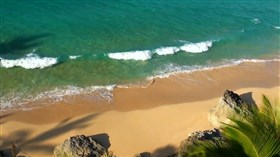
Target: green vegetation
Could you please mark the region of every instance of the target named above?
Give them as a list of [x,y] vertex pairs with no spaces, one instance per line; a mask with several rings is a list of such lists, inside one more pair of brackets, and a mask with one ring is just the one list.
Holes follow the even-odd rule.
[[263,96],[263,105],[259,108],[255,108],[252,113],[247,115],[246,117],[242,117],[237,115],[229,118],[232,122],[229,124],[225,124],[219,129],[221,129],[224,140],[218,140],[203,142],[198,142],[193,145],[183,156],[190,157],[200,157],[202,156],[207,157],[220,156],[234,156],[238,157],[242,156],[255,157],[280,157],[280,106],[279,102],[272,103],[266,96]]

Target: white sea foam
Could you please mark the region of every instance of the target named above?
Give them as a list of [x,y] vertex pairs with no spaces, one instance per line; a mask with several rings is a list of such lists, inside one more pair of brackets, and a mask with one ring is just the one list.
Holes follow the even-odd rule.
[[71,55],[70,54],[69,59],[73,60],[81,57],[81,55]]
[[205,68],[203,66],[197,65],[187,66],[189,65],[181,66],[176,64],[170,63],[172,64],[168,64],[162,67],[155,72],[153,76],[150,76],[146,78],[149,80],[156,78],[167,78],[171,76],[172,75],[180,73],[192,72],[197,70]]
[[18,59],[13,59],[15,60],[10,59],[6,59],[0,58],[0,65],[1,67],[10,68],[15,67],[17,66],[22,67],[26,69],[33,69],[38,68],[43,69],[41,68],[49,67],[53,65],[58,63],[58,59],[57,58],[49,57],[41,57],[36,54],[30,53],[31,54],[27,54],[25,57]]
[[212,48],[212,41],[204,41],[206,42],[192,43],[187,43],[179,48],[181,49],[181,50],[192,53],[200,53],[208,51],[211,46]]
[[251,19],[251,22],[255,23],[253,24],[258,24],[262,22],[257,18],[253,18],[255,19]]
[[175,75],[179,73],[191,73],[197,71],[213,70],[214,69],[228,67],[232,66],[239,65],[246,62],[257,63],[262,63],[270,61],[280,61],[280,59],[266,59],[268,60],[262,59],[241,59],[239,60],[223,60],[222,62],[211,65],[204,66],[200,65],[188,65],[182,66],[175,64],[167,64],[166,66],[162,67],[155,72],[152,76],[147,77],[148,80],[151,80],[155,78],[167,78],[171,76],[171,75]]
[[152,58],[152,55],[151,51],[147,50],[143,50],[145,51],[139,51],[123,52],[109,53],[108,56],[113,59],[122,60],[143,60],[141,61],[147,60]]
[[161,48],[155,49],[155,53],[159,55],[168,55],[173,54],[181,50],[177,47],[163,47]]
[[150,59],[151,59],[154,54],[161,55],[171,55],[182,50],[190,53],[200,53],[208,51],[211,46],[212,48],[212,45],[213,41],[205,41],[203,42],[195,43],[191,43],[189,42],[183,45],[184,46],[174,47],[176,46],[170,47],[163,47],[152,50],[134,51],[127,52],[123,52],[109,53],[108,56],[113,59],[122,60],[140,60],[144,61]]
[[17,93],[12,93],[1,97],[0,102],[1,103],[0,110],[3,111],[12,109],[17,110],[21,110],[28,109],[25,104],[31,104],[35,102],[39,101],[40,106],[37,106],[38,103],[34,103],[37,105],[35,106],[28,106],[32,108],[28,108],[31,109],[39,107],[43,107],[45,105],[49,105],[56,102],[61,101],[69,102],[67,101],[69,100],[76,99],[72,97],[78,94],[80,99],[87,100],[93,102],[93,101],[100,102],[109,102],[113,101],[113,95],[112,91],[117,86],[113,85],[109,85],[107,86],[92,86],[83,88],[81,87],[72,86],[68,86],[60,88],[56,88],[52,90],[48,91],[42,92],[33,96],[29,95],[29,96],[24,95],[25,92]]
[[280,29],[280,26],[272,26],[276,29]]

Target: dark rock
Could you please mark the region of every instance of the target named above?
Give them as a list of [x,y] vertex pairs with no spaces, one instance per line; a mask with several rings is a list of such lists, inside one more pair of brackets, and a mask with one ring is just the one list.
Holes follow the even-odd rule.
[[233,107],[236,106],[242,106],[240,105],[244,103],[243,101],[238,94],[237,94],[232,91],[226,90],[223,95],[222,100],[223,98],[224,102]]
[[214,128],[213,130],[197,131],[194,132],[190,134],[191,135],[187,138],[187,142],[188,141],[192,143],[194,143],[194,142],[199,140],[200,141],[211,140],[212,140],[212,141],[217,139],[215,138],[221,138],[222,136],[221,137],[221,133],[218,129]]
[[70,137],[70,138],[65,140],[62,144],[54,148],[54,156],[57,157],[105,157],[107,153],[106,149],[99,144],[90,137],[87,137],[83,135],[76,135],[78,136]]
[[223,103],[229,106],[234,109],[235,109],[236,112],[240,111],[239,110],[235,108],[247,109],[245,110],[252,111],[252,107],[251,105],[247,105],[241,98],[240,96],[232,91],[226,90],[224,93],[222,98],[221,99],[225,102]]
[[230,123],[230,120],[228,118],[228,117],[233,116],[243,116],[249,114],[253,112],[253,108],[254,106],[246,104],[241,98],[239,95],[231,91],[227,90],[226,90],[223,95],[219,101],[218,105],[217,105],[209,111],[208,120],[209,118],[210,123],[216,127],[220,127],[221,123],[221,122],[226,123]]
[[217,129],[212,129],[214,130],[197,131],[194,132],[190,134],[186,140],[182,141],[179,149],[178,156],[179,157],[181,157],[189,151],[195,143],[207,141],[211,142],[215,144],[218,142],[224,141],[224,139],[221,134],[221,132]]

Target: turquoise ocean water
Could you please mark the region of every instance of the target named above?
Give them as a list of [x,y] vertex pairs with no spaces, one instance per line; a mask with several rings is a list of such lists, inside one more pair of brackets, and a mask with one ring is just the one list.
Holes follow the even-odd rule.
[[66,95],[70,95],[95,93],[96,99],[111,98],[111,93],[107,93],[114,85],[127,84],[142,81],[150,77],[167,74],[175,71],[198,70],[203,68],[237,63],[243,60],[254,60],[270,56],[279,57],[280,29],[280,4],[279,0],[263,1],[250,0],[234,1],[219,1],[215,0],[191,1],[184,0],[170,1],[149,1],[145,0],[133,1],[107,1],[83,0],[79,1],[67,0],[1,0],[1,41],[0,45],[1,109],[18,106],[32,100],[44,98],[56,100],[61,100]]

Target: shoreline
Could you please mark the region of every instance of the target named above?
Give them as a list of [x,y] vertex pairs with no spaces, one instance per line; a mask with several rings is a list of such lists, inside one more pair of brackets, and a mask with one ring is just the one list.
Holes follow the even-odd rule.
[[[279,95],[280,87],[280,61],[269,61],[271,62],[251,63],[244,63],[234,66],[219,68],[207,71],[198,71],[190,73],[182,73],[173,75],[167,78],[155,78],[153,84],[146,88],[133,87],[129,88],[116,88],[113,92],[114,96],[114,100],[111,104],[83,101],[78,99],[72,104],[68,104],[64,102],[59,102],[46,107],[27,111],[17,111],[10,114],[7,112],[2,112],[1,121],[1,137],[6,140],[1,142],[2,147],[7,147],[12,140],[16,145],[20,145],[23,152],[27,152],[32,156],[51,156],[52,150],[55,146],[61,143],[68,137],[79,134],[92,135],[101,134],[109,136],[110,148],[117,156],[132,156],[138,153],[145,152],[156,152],[156,149],[163,147],[160,151],[172,151],[193,131],[208,129],[212,128],[207,119],[209,109],[217,103],[223,92],[227,89],[232,90],[249,98],[253,98],[259,105],[262,93],[273,99]],[[42,146],[35,149],[36,145]],[[74,96],[73,99],[79,98]]]
[[[207,67],[200,66],[197,70],[196,68],[192,69],[187,69],[180,66],[180,70],[171,71],[169,70],[163,72],[163,74],[158,74],[154,76],[148,77],[144,80],[141,81],[139,80],[133,83],[116,85],[112,84],[103,86],[90,86],[83,89],[83,88],[73,86],[74,89],[71,90],[72,86],[67,86],[60,89],[56,89],[40,93],[34,96],[34,100],[27,102],[27,100],[16,107],[10,107],[2,109],[3,112],[10,112],[25,111],[43,108],[55,104],[61,103],[66,103],[74,101],[74,103],[76,98],[80,99],[85,96],[86,97],[97,97],[93,99],[100,99],[98,100],[94,100],[90,98],[95,104],[111,104],[114,100],[114,96],[115,90],[124,89],[147,88],[153,84],[157,81],[162,79],[166,79],[178,76],[192,75],[194,73],[199,73],[203,72],[208,73],[217,69],[230,68],[237,66],[256,63],[259,64],[266,64],[272,62],[280,62],[280,56],[276,55],[269,55],[267,56],[263,56],[257,59],[247,59],[231,60],[225,61],[221,63]],[[39,98],[42,96],[47,98]],[[41,103],[41,106],[36,105]],[[103,95],[103,94],[105,94],[105,99]],[[174,67],[175,69],[178,67]],[[6,103],[9,104],[10,102]]]

